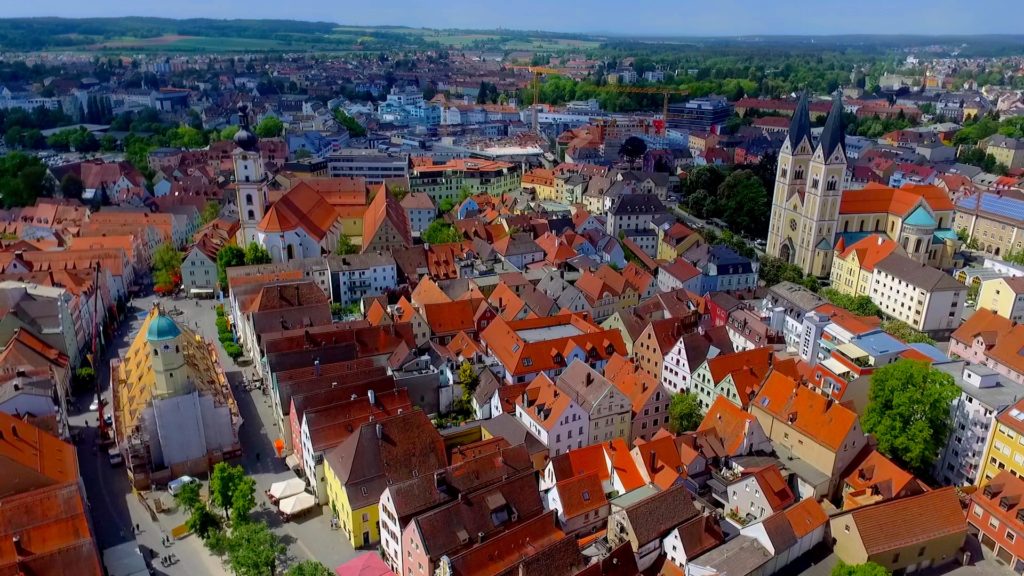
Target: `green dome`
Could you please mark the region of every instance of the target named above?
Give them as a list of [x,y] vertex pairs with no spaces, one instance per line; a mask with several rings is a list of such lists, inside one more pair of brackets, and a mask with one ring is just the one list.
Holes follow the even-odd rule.
[[168,317],[162,314],[158,314],[150,323],[147,332],[147,341],[159,341],[176,339],[181,333],[176,323]]

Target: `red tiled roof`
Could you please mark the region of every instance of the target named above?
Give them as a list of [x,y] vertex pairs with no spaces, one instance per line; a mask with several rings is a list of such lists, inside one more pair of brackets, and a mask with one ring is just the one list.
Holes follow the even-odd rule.
[[839,403],[833,402],[778,370],[772,370],[751,406],[764,411],[784,425],[793,427],[807,436],[816,440],[833,452],[840,450],[844,441],[858,423],[857,414]]
[[906,185],[899,189],[869,182],[863,189],[846,191],[842,197],[840,205],[840,214],[862,214],[885,213],[904,216],[921,203],[927,204],[933,212],[954,211],[954,206],[945,190],[933,185]]
[[857,508],[847,515],[836,517],[835,521],[850,520],[855,523],[866,552],[871,555],[902,548],[957,534],[966,536],[967,528],[966,520],[955,487],[946,487],[922,494]]
[[596,472],[590,472],[568,479],[557,482],[554,488],[558,493],[563,509],[563,513],[566,518],[574,518],[606,506],[608,502],[605,495],[601,480]]
[[856,252],[860,268],[867,271],[873,271],[878,262],[886,258],[894,252],[903,253],[898,244],[883,234],[874,234],[861,239],[845,248],[839,256],[845,260],[852,254]]
[[[589,357],[606,360],[616,353],[625,354],[625,345],[618,330],[606,330],[596,326],[577,314],[561,314],[556,316],[510,321],[497,318],[481,332],[480,339],[490,351],[512,375],[528,374],[563,367],[551,350],[561,351],[564,360],[565,351],[578,347]],[[573,326],[579,333],[569,336],[554,334],[550,339],[533,339],[529,342],[519,335],[521,331],[551,328],[559,326]]]
[[794,532],[795,536],[799,539],[825,524],[828,520],[828,517],[821,505],[813,498],[807,498],[786,509],[783,513],[789,522]]
[[756,425],[757,421],[755,417],[737,406],[723,396],[718,396],[712,404],[697,430],[698,438],[702,438],[713,447],[721,446],[723,453],[714,455],[723,456],[738,455],[749,427]]

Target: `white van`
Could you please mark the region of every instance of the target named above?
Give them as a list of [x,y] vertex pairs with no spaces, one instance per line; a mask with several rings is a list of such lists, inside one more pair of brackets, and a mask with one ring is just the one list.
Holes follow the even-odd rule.
[[111,467],[115,467],[120,465],[123,463],[123,459],[122,455],[116,446],[109,449],[108,454],[109,462]]
[[173,480],[168,483],[168,491],[172,496],[177,494],[185,485],[198,483],[199,481],[192,477],[185,475]]

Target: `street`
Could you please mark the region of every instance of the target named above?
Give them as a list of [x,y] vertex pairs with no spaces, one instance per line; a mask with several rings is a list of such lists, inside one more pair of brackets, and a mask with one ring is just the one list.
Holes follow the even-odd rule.
[[[224,370],[232,384],[243,422],[239,432],[244,456],[230,463],[241,465],[256,482],[257,502],[256,516],[266,520],[288,549],[285,564],[306,559],[318,560],[333,569],[358,554],[337,531],[331,531],[329,509],[314,512],[292,522],[282,523],[263,494],[271,484],[294,476],[281,459],[274,457],[273,439],[280,435],[272,419],[269,399],[258,390],[247,392],[239,385],[243,377],[241,369],[225,355],[217,340],[214,308],[216,301],[160,298],[162,305],[169,310],[178,309],[182,313],[171,316],[181,325],[191,328],[216,345]],[[110,467],[105,449],[95,449],[97,413],[87,409],[93,395],[89,392],[78,395],[69,418],[73,431],[80,432],[81,439],[77,444],[80,469],[88,497],[99,550],[136,538],[143,550],[147,548],[159,554],[175,553],[180,563],[164,568],[157,559],[152,562],[157,574],[229,574],[220,560],[209,553],[199,538],[188,536],[166,548],[161,543],[163,536],[185,521],[181,514],[157,513],[154,519],[132,491],[124,467]],[[126,351],[156,298],[149,296],[135,299],[109,352],[96,368],[104,400],[109,401],[109,359]],[[165,491],[144,493],[150,502],[158,496],[164,505],[173,505],[173,498]],[[133,536],[137,523],[142,531]]]

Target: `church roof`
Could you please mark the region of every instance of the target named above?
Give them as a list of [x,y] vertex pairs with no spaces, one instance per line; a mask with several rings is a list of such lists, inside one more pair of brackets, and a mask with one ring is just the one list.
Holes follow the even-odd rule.
[[923,206],[919,206],[903,223],[907,225],[925,227],[932,227],[936,226],[936,222],[929,212],[923,207]]
[[826,162],[838,147],[845,147],[845,135],[842,124],[842,117],[843,109],[841,97],[838,91],[834,98],[831,110],[823,130],[820,140],[820,144],[823,151]]
[[810,138],[810,123],[808,99],[806,91],[801,93],[800,99],[793,114],[789,129],[788,136],[791,148],[795,149],[798,144],[805,138]]
[[147,340],[152,342],[176,339],[181,333],[175,322],[167,316],[158,312],[157,316],[150,322],[147,331]]

